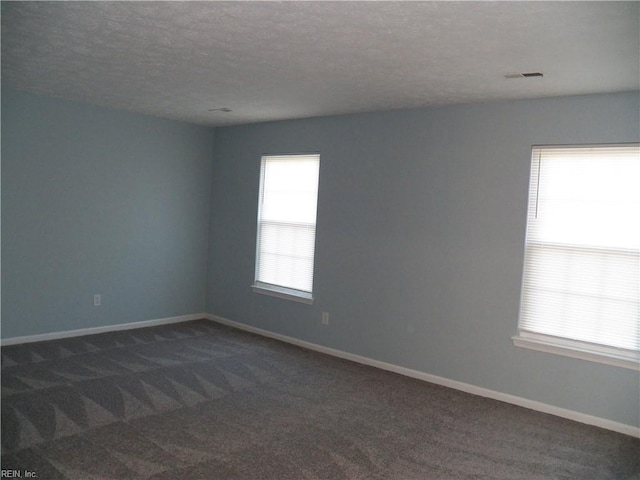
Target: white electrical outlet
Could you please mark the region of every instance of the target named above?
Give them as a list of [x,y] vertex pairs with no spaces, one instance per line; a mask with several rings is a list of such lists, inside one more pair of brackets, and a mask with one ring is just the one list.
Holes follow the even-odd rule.
[[323,312],[322,315],[322,324],[327,325],[329,324],[329,313],[327,312]]
[[101,306],[101,295],[99,294],[95,294],[93,297],[93,305],[96,306]]

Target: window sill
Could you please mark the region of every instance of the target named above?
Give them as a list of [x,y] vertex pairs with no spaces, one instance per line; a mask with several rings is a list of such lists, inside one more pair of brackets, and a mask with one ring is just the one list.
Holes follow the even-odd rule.
[[513,343],[516,346],[549,353],[566,356],[609,365],[619,367],[640,371],[640,354],[635,353],[635,357],[621,353],[617,354],[614,349],[605,349],[609,351],[599,351],[582,346],[577,342],[573,342],[542,335],[530,334],[526,332],[520,332],[520,334],[512,337]]
[[258,283],[251,285],[252,289],[255,293],[262,294],[288,300],[310,305],[313,304],[313,295],[310,293],[269,284]]

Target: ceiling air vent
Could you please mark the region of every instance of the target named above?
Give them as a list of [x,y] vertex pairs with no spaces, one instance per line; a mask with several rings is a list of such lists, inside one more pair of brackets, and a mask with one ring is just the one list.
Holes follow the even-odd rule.
[[504,78],[509,79],[522,78],[539,77],[543,77],[543,73],[539,72],[528,72],[526,73],[514,73],[506,74],[505,73]]

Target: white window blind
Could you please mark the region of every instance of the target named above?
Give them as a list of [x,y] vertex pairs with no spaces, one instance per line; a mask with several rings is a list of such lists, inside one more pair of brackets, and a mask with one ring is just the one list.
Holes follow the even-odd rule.
[[563,147],[537,147],[533,149],[524,269],[519,325],[521,337],[605,356],[637,360],[640,349],[640,145],[619,145],[615,146]]
[[281,292],[310,299],[313,288],[314,257],[319,168],[320,156],[316,154],[299,155],[263,156],[261,166],[261,181],[258,216],[256,267],[254,287]]

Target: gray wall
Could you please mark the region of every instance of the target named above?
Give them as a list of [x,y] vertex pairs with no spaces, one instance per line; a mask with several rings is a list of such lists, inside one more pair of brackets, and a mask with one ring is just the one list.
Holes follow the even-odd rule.
[[[206,311],[253,326],[447,378],[632,425],[639,425],[638,372],[513,347],[510,338],[516,331],[525,224],[531,144],[626,142],[640,140],[639,94],[599,95],[355,115],[217,129],[211,129],[3,90],[2,101],[2,338],[169,317]],[[252,293],[250,286],[253,279],[260,154],[320,151],[321,161],[314,306],[309,306]],[[92,307],[92,294],[103,294],[102,307]],[[330,312],[330,326],[320,324],[322,311]]]
[[[213,130],[164,120],[3,90],[2,95],[2,337],[6,338],[153,319],[203,312],[205,303],[206,265]],[[93,293],[102,294],[102,307],[92,307]]]
[[[214,156],[207,311],[238,322],[424,372],[631,425],[639,425],[639,375],[634,371],[514,347],[510,337],[516,333],[525,229],[531,145],[538,144],[576,144],[639,141],[640,131],[638,93],[628,93],[447,107],[313,119],[217,129]],[[309,306],[253,293],[250,288],[253,279],[260,154],[317,151],[321,153],[314,306]],[[330,312],[330,326],[320,324],[322,311]]]

